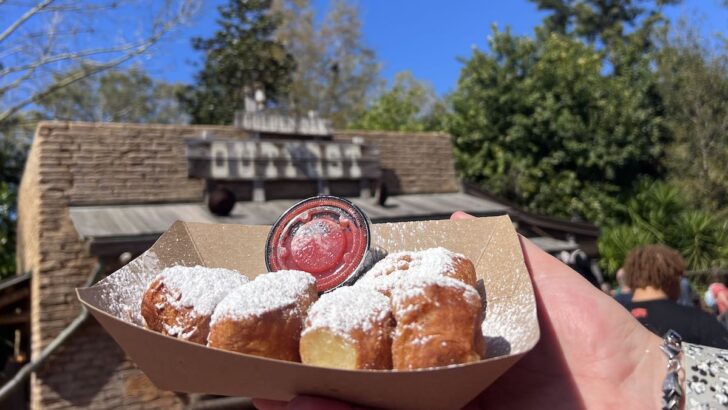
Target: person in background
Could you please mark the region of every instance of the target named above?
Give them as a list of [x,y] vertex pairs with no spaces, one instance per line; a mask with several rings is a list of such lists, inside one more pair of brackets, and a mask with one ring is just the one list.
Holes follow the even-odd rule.
[[619,303],[625,306],[631,301],[632,297],[632,289],[626,284],[625,273],[624,268],[619,268],[616,274],[616,277],[618,284],[614,297]]
[[587,254],[583,250],[577,249],[571,252],[565,251],[560,252],[557,257],[565,264],[581,275],[594,286],[599,289],[601,289],[601,284],[603,281],[594,271],[590,260]]
[[717,315],[718,320],[724,327],[728,328],[728,288],[723,284],[721,279],[718,275],[714,275],[711,283],[705,293],[704,298],[706,306],[712,309],[713,313]]
[[728,309],[728,287],[725,286],[717,275],[713,275],[712,282],[708,287],[705,298],[706,305],[712,308],[716,308],[718,315],[723,315]]
[[683,306],[676,303],[680,295],[680,281],[684,271],[684,260],[677,251],[662,245],[649,245],[631,250],[624,264],[627,285],[633,289],[632,301],[625,305],[636,319],[655,334],[661,335],[671,329],[677,331],[686,342],[721,348],[728,348],[728,331],[713,316],[696,308]]
[[689,280],[687,277],[683,276],[680,281],[680,295],[677,301],[678,304],[683,306],[694,307],[697,305],[695,292],[693,290]]

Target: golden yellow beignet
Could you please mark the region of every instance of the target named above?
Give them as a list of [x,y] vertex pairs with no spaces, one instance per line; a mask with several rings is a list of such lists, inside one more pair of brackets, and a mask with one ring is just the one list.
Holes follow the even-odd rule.
[[477,291],[471,286],[453,278],[434,275],[418,275],[399,282],[392,292],[392,309],[396,324],[392,347],[393,369],[398,370],[408,370],[452,365],[473,362],[481,359],[485,353],[485,343],[481,328],[482,318],[481,300]]
[[141,306],[141,313],[147,328],[171,336],[201,344],[206,344],[208,335],[211,315],[219,302],[233,289],[248,282],[248,278],[238,272],[226,269],[216,268],[174,266],[163,270],[150,284],[142,297]]
[[391,336],[394,324],[388,298],[375,290],[363,287],[343,287],[323,295],[310,309],[300,341],[300,355],[303,363],[325,367],[349,369],[392,369],[391,351]]
[[290,270],[285,270],[261,275],[251,282],[234,290],[219,303],[212,316],[208,346],[237,352],[289,361],[300,361],[299,352],[299,342],[305,316],[309,307],[317,298],[315,278],[306,272]]
[[376,289],[388,297],[399,280],[406,280],[409,276],[424,275],[436,275],[454,278],[475,288],[477,279],[473,263],[467,258],[461,254],[452,252],[442,247],[412,252],[399,252],[388,255],[377,263],[356,282],[356,286],[366,286]]

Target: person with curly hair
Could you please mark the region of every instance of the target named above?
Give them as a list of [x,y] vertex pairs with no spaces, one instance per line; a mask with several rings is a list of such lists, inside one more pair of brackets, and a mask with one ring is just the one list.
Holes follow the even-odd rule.
[[633,249],[626,258],[624,268],[627,285],[633,289],[632,301],[624,305],[637,320],[654,333],[661,335],[671,329],[677,331],[686,342],[721,348],[728,348],[728,331],[711,315],[696,308],[678,305],[677,301],[680,296],[680,282],[685,269],[685,264],[681,255],[675,250],[663,245],[648,245]]

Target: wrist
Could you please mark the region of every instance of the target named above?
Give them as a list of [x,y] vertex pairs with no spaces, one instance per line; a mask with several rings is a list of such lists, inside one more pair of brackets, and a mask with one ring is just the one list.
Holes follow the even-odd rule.
[[655,335],[651,334],[646,344],[644,360],[640,364],[636,372],[644,381],[644,387],[655,403],[654,408],[662,409],[663,384],[668,374],[667,365],[668,360],[660,347],[663,343],[663,339]]
[[643,375],[647,383],[645,387],[650,393],[650,397],[656,399],[656,408],[676,408],[680,409],[684,408],[685,400],[684,393],[686,387],[685,383],[684,360],[680,344],[680,338],[678,334],[671,331],[662,338],[652,335],[647,342],[647,347],[645,351],[645,357],[641,364],[638,374]]

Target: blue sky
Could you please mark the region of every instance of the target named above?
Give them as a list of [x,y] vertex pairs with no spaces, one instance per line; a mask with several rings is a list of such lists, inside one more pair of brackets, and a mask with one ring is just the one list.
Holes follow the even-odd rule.
[[[431,83],[439,94],[451,91],[456,85],[461,65],[456,58],[469,56],[473,46],[483,49],[487,48],[487,39],[491,24],[495,23],[501,28],[509,25],[516,34],[531,34],[545,14],[537,10],[534,4],[526,0],[452,0],[447,2],[440,0],[359,0],[365,42],[376,52],[383,65],[382,72],[384,78],[391,80],[397,72],[410,69],[417,78]],[[193,22],[176,33],[176,37],[159,46],[156,53],[143,62],[156,77],[169,81],[191,82],[197,68],[192,64],[201,57],[190,48],[189,38],[196,35],[206,36],[215,31],[216,6],[225,0],[208,0]],[[698,20],[705,34],[718,32],[728,36],[728,9],[720,6],[720,0],[686,0],[680,6],[666,8],[666,14],[673,19],[686,14]],[[325,13],[329,0],[313,0],[318,13]]]

